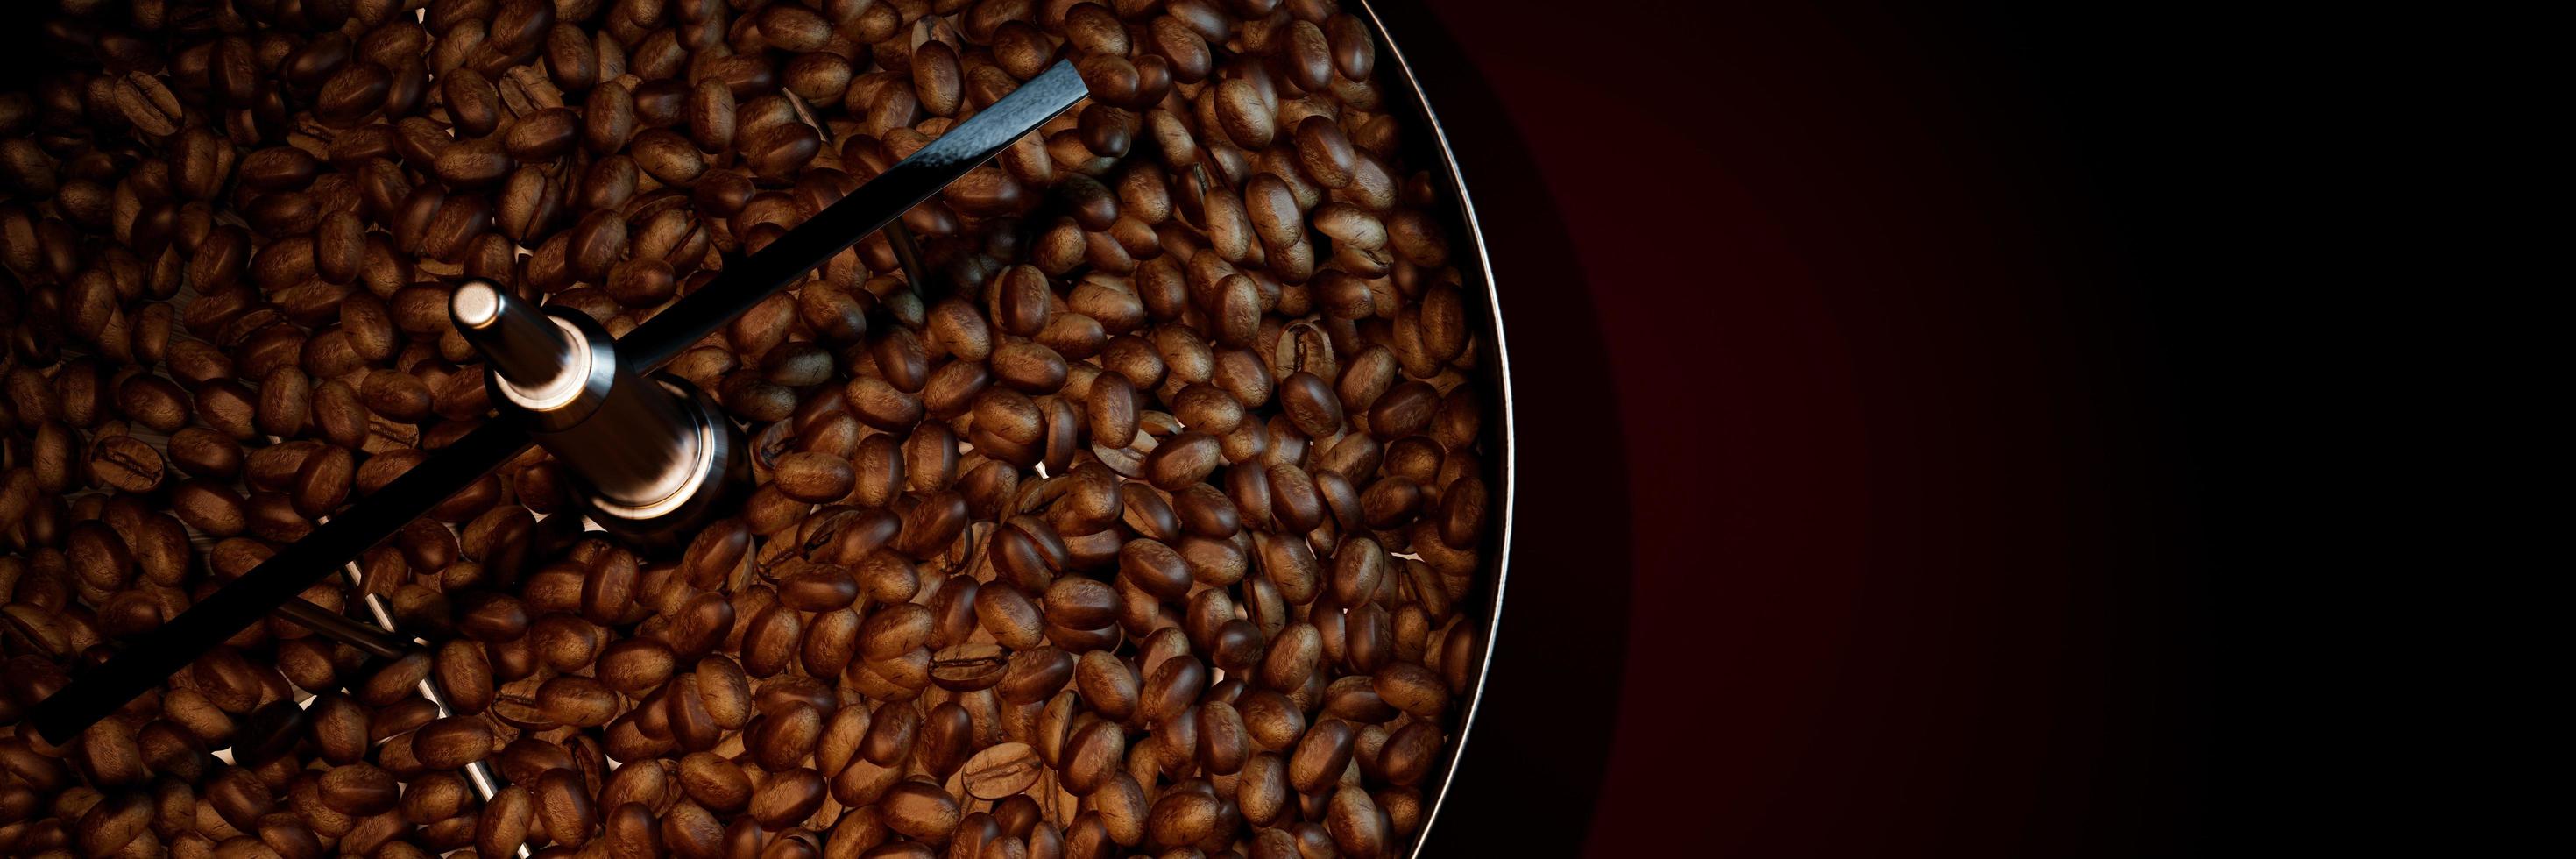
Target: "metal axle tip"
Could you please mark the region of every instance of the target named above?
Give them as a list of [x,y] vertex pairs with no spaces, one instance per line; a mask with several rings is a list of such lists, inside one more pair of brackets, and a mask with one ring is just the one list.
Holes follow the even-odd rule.
[[458,286],[451,296],[450,313],[462,336],[484,355],[492,370],[532,406],[557,400],[578,387],[581,377],[586,374],[587,352],[577,335],[540,310],[488,281],[470,280]]

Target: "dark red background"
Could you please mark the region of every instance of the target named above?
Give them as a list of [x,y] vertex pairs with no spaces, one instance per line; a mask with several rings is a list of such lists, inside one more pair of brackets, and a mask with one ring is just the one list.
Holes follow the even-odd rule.
[[2193,94],[2155,23],[2021,8],[1927,13],[1872,3],[1618,4],[1392,0],[1382,6],[1449,126],[1492,243],[1519,399],[1521,484],[1514,564],[1492,688],[1430,855],[2059,856],[2168,855],[2198,847],[2212,827],[2210,632],[2194,405],[2194,341],[2214,323],[2185,313],[2188,226],[2173,217],[2193,165],[2176,113]]

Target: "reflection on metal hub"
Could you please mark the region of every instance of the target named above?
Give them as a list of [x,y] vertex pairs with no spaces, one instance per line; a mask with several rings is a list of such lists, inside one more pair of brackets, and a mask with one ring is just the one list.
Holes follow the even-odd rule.
[[539,309],[485,280],[461,284],[451,296],[450,314],[464,338],[487,358],[494,405],[527,423],[534,439],[566,467],[580,488],[588,513],[599,525],[646,548],[667,548],[720,507],[725,495],[746,484],[747,470],[739,430],[694,386],[664,373],[645,380],[619,361],[613,340],[597,322],[575,311],[559,308]]

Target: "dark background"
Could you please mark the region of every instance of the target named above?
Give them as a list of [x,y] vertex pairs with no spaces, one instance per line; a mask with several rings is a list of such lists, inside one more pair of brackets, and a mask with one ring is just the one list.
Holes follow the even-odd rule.
[[2303,163],[2281,161],[2267,133],[2315,108],[2266,78],[2271,28],[2240,12],[1993,5],[1923,9],[1869,2],[1581,4],[1489,0],[1380,3],[1457,145],[1491,245],[1518,392],[1520,490],[1511,581],[1490,691],[1429,855],[2134,856],[2230,853],[2274,846],[2256,828],[2288,828],[2310,799],[2298,742],[2274,744],[2256,702],[2297,696],[2251,634],[2272,557],[2242,542],[2247,531],[2286,532],[2295,502],[2241,476],[2281,430],[2269,417],[2310,393],[2257,359],[2287,293],[2305,286],[2287,264],[2256,257],[2303,240]]

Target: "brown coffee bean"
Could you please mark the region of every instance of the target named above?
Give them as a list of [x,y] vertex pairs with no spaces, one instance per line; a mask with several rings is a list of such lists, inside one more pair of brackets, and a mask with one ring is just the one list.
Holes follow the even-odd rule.
[[485,805],[478,817],[474,832],[473,845],[480,855],[499,856],[510,855],[527,840],[535,804],[531,791],[526,787],[512,785],[503,788]]
[[598,658],[598,679],[609,688],[632,695],[645,692],[660,686],[672,676],[676,667],[676,660],[670,647],[655,639],[637,638],[618,642],[603,649]]
[[754,724],[758,727],[748,743],[763,769],[773,772],[784,771],[798,765],[814,753],[824,731],[823,712],[807,702],[795,702]]
[[365,763],[355,763],[331,768],[323,772],[319,786],[322,799],[331,808],[344,814],[364,816],[380,813],[394,808],[400,797],[400,789],[394,778],[383,770]]
[[229,488],[205,478],[198,478],[180,483],[173,489],[171,499],[173,512],[189,526],[213,536],[224,537],[241,533],[247,527],[247,509],[244,500]]
[[836,565],[815,563],[779,583],[778,595],[782,604],[801,611],[828,612],[851,605],[860,593],[858,583],[848,570]]
[[552,769],[541,776],[531,794],[537,817],[548,837],[557,844],[577,848],[587,843],[598,823],[589,791],[579,774],[567,769]]
[[1127,749],[1123,731],[1113,723],[1103,721],[1094,723],[1078,732],[1068,743],[1060,769],[1066,788],[1078,794],[1090,794],[1108,784],[1124,761]]
[[1196,659],[1184,655],[1165,660],[1153,669],[1142,691],[1140,715],[1150,722],[1162,722],[1176,717],[1192,706],[1207,686],[1206,668]]
[[[118,386],[117,401],[118,411],[132,421],[160,432],[175,433],[185,425],[191,415],[188,401],[183,391],[169,380],[150,374],[137,374]],[[33,411],[21,405],[21,412]]]
[[937,786],[915,781],[905,781],[887,790],[879,804],[887,826],[895,831],[914,838],[933,838],[942,837],[957,827],[960,817],[960,809],[955,799]]
[[642,170],[664,184],[685,187],[693,183],[705,172],[707,165],[694,144],[677,133],[664,128],[653,128],[636,134],[629,145],[631,155]]
[[328,691],[315,697],[311,707],[303,707],[315,747],[330,764],[355,764],[371,747],[366,734],[366,708],[338,691]]
[[1177,552],[1157,541],[1139,539],[1127,543],[1119,551],[1119,568],[1121,581],[1149,593],[1168,599],[1175,599],[1185,594],[1192,581],[1186,563]]
[[492,751],[493,733],[488,723],[477,717],[460,716],[436,720],[423,726],[413,734],[411,745],[423,765],[436,770],[452,770],[487,756]]
[[928,609],[916,604],[906,603],[881,608],[871,612],[863,622],[860,631],[861,655],[868,660],[890,659],[902,653],[922,646],[932,633],[933,617]]
[[1019,794],[1033,785],[1045,769],[1031,747],[1024,743],[1011,742],[994,745],[978,753],[966,763],[961,774],[968,793],[980,799],[998,800]]
[[773,605],[758,613],[747,628],[741,646],[742,668],[753,677],[770,677],[784,671],[796,656],[805,636],[801,616],[797,610],[783,605]]
[[1341,852],[1353,855],[1381,855],[1388,847],[1390,836],[1387,825],[1376,804],[1364,789],[1354,786],[1345,786],[1332,793],[1325,822],[1334,843]]
[[712,588],[731,576],[749,551],[752,535],[747,525],[738,519],[723,519],[711,524],[696,535],[681,558],[680,575],[682,579],[702,588]]
[[855,478],[850,462],[828,454],[816,453],[790,453],[773,466],[772,482],[791,497],[812,502],[825,502],[839,499],[850,492]]
[[88,451],[88,467],[91,479],[98,485],[130,493],[145,493],[158,486],[164,478],[165,465],[160,453],[149,444],[128,436],[108,436],[97,440]]
[[792,826],[812,816],[828,797],[828,782],[816,771],[804,768],[794,768],[775,774],[759,785],[749,800],[747,811],[750,818],[767,827],[780,828]]
[[1136,778],[1125,772],[1118,772],[1111,777],[1106,785],[1092,795],[1101,822],[1112,840],[1122,843],[1140,843],[1147,835],[1149,808],[1145,795]]
[[521,117],[511,126],[504,139],[505,147],[513,158],[522,163],[536,163],[549,161],[567,152],[575,145],[581,132],[579,114],[568,108],[552,106]]
[[735,139],[737,105],[732,91],[720,80],[709,78],[699,82],[688,98],[684,112],[691,136],[703,152],[722,152],[731,148]]
[[1312,726],[1299,742],[1289,762],[1290,783],[1303,793],[1316,794],[1331,786],[1348,764],[1353,752],[1356,733],[1349,723],[1341,720],[1325,720]]
[[677,283],[674,270],[670,264],[658,258],[639,257],[616,263],[608,275],[606,287],[612,297],[624,306],[635,308],[655,307],[671,299],[676,293]]
[[184,118],[181,103],[167,85],[154,75],[138,70],[127,74],[114,82],[114,98],[117,109],[137,130],[156,137],[166,137],[177,133]]
[[1267,826],[1281,821],[1295,796],[1288,780],[1286,763],[1279,755],[1266,751],[1252,755],[1244,764],[1238,776],[1235,800],[1245,822],[1258,826]]
[[315,101],[316,114],[325,124],[335,127],[348,127],[357,124],[383,107],[392,93],[394,76],[387,68],[374,62],[362,60],[343,66],[324,83]]
[[[1094,628],[1114,620],[1118,604],[1117,592],[1107,584],[1087,578],[1064,577],[1049,586],[1045,600],[1046,614],[1051,621],[1077,628]],[[1142,573],[1160,577],[1168,575],[1162,567],[1168,563],[1159,555],[1140,558],[1139,563],[1153,565],[1155,569]],[[1150,541],[1138,541],[1128,545],[1135,546],[1141,543],[1151,546]]]
[[662,827],[651,810],[642,803],[629,802],[618,806],[610,815],[606,823],[604,836],[610,855],[622,859],[644,859],[663,855]]
[[680,785],[690,799],[714,811],[730,811],[740,809],[750,802],[753,789],[751,782],[738,765],[728,760],[706,752],[694,752],[681,759],[679,770]]
[[692,675],[698,682],[703,705],[717,725],[726,730],[736,730],[747,724],[753,712],[747,675],[731,660],[721,656],[708,656],[696,664],[697,671]]
[[1241,772],[1254,747],[1240,714],[1231,704],[1221,701],[1209,701],[1200,705],[1196,716],[1201,738],[1197,750],[1200,762],[1211,774],[1230,775]]
[[1052,311],[1050,287],[1045,275],[1033,266],[1020,265],[1007,268],[996,275],[992,283],[994,320],[1008,333],[1023,337],[1033,336],[1045,327]]
[[586,280],[595,280],[605,277],[609,271],[627,251],[629,243],[628,223],[619,213],[609,210],[597,210],[586,215],[568,232],[569,240],[567,259],[573,271]]
[[1218,439],[1209,433],[1192,431],[1178,434],[1164,440],[1146,459],[1144,468],[1156,487],[1169,491],[1176,491],[1204,480],[1223,462]]
[[663,814],[660,825],[660,842],[667,846],[672,854],[691,858],[721,856],[723,850],[724,824],[710,811],[694,803],[683,803],[672,806]]
[[482,74],[471,68],[460,68],[438,75],[446,108],[461,137],[480,137],[491,133],[499,125],[503,110],[498,89]]
[[843,393],[852,413],[869,426],[892,432],[907,431],[921,420],[924,410],[919,398],[895,388],[883,380],[872,377],[861,377],[850,382]]
[[1063,356],[1044,344],[1034,341],[1012,340],[996,346],[990,360],[996,380],[1015,389],[1033,395],[1051,394],[1061,389],[1068,376],[1068,368]]
[[308,518],[323,516],[335,510],[349,495],[356,470],[354,456],[348,448],[326,444],[306,459],[296,473],[292,488],[292,496],[296,512]]
[[[1198,842],[1215,833],[1223,818],[1219,801],[1211,795],[1189,790],[1166,791],[1153,805],[1147,820],[1149,836],[1155,844],[1184,845]],[[1372,853],[1356,855],[1377,855]]]
[[435,659],[434,674],[453,711],[465,715],[478,714],[489,708],[494,700],[495,684],[491,665],[481,647],[470,641],[460,639],[441,644]]

